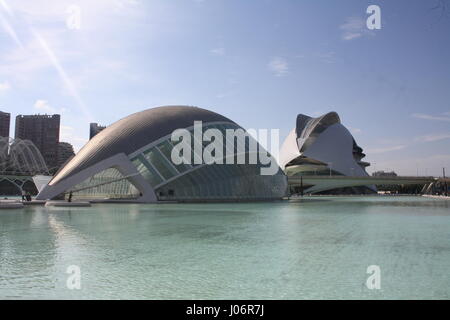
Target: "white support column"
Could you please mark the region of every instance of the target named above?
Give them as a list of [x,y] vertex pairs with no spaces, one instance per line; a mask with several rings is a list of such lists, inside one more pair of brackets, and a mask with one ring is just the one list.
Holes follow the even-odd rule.
[[157,197],[152,187],[140,174],[134,175],[138,172],[127,156],[123,152],[114,156],[99,162],[94,165],[52,185],[51,182],[43,188],[36,198],[38,200],[45,200],[52,199],[94,175],[109,168],[116,168],[123,176],[135,175],[127,179],[143,194],[135,201],[145,203],[157,202]]

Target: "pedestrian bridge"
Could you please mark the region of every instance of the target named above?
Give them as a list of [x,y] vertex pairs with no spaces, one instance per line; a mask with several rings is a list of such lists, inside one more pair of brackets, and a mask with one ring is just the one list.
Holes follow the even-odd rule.
[[378,177],[370,176],[325,176],[314,175],[310,176],[288,176],[288,183],[290,187],[302,187],[308,193],[314,193],[337,188],[348,187],[352,187],[369,185],[427,185],[438,182],[450,183],[450,178],[421,177],[399,176],[376,176]]

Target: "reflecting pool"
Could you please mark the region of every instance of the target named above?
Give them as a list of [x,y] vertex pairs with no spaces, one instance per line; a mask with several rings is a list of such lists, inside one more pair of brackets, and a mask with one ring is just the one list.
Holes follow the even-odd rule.
[[[0,299],[254,299],[450,299],[450,201],[417,197],[367,197],[318,197],[268,203],[187,204],[96,204],[89,208],[50,208],[31,206],[24,209],[0,211]],[[366,283],[371,274],[367,273],[368,266],[379,266],[379,289],[369,289]],[[70,289],[74,274],[70,266],[79,268],[81,289]]]

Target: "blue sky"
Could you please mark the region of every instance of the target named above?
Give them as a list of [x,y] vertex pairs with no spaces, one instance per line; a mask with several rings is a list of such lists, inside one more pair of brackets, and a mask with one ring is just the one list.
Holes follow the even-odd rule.
[[[348,127],[372,164],[369,170],[392,170],[405,175],[441,174],[443,166],[450,169],[450,1],[444,0],[449,7],[448,11],[434,8],[441,0],[422,1],[400,0],[393,1],[229,0],[0,0],[0,110],[16,114],[58,113],[62,115],[61,140],[71,142],[77,150],[88,140],[88,122],[109,124],[131,113],[155,106],[176,104],[193,105],[219,112],[247,128],[279,128],[282,141],[295,124],[295,118],[298,113],[316,116],[332,110],[338,112],[344,125]],[[367,7],[373,4],[381,7],[382,30],[367,30]],[[72,29],[67,26],[71,4],[81,9],[80,29]]]

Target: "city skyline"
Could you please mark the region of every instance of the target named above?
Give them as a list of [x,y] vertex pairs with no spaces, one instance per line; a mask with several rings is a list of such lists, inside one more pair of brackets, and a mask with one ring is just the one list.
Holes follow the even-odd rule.
[[[61,113],[61,141],[69,141],[78,150],[89,138],[89,122],[109,125],[131,113],[160,105],[188,104],[210,109],[236,120],[245,128],[280,128],[280,143],[295,124],[289,121],[299,113],[315,116],[331,111],[339,112],[371,163],[368,172],[393,170],[401,175],[442,175],[442,167],[450,167],[450,112],[448,87],[450,83],[448,76],[450,47],[447,40],[450,20],[432,7],[436,4],[417,1],[349,1],[345,3],[324,3],[284,1],[282,6],[273,1],[246,3],[235,1],[155,1],[151,3],[140,1],[32,1],[13,1],[1,0],[0,5],[0,45],[2,61],[0,68],[0,105],[3,111],[13,114]],[[368,30],[365,25],[367,7],[373,4],[379,5],[382,13],[382,30]],[[68,27],[71,4],[81,9],[80,29]]]
[[[74,155],[74,149],[71,143],[60,141],[60,125],[61,115],[57,114],[50,115],[46,114],[23,115],[19,114],[14,117],[15,121],[11,121],[11,113],[5,113],[0,110],[0,137],[8,139],[2,139],[2,143],[9,140],[11,145],[16,141],[24,141],[24,144],[31,145],[38,150],[45,164],[48,172],[53,173],[57,171],[64,163]],[[9,152],[7,148],[2,151],[6,151],[5,157],[8,158]],[[13,123],[14,134],[9,130]]]

